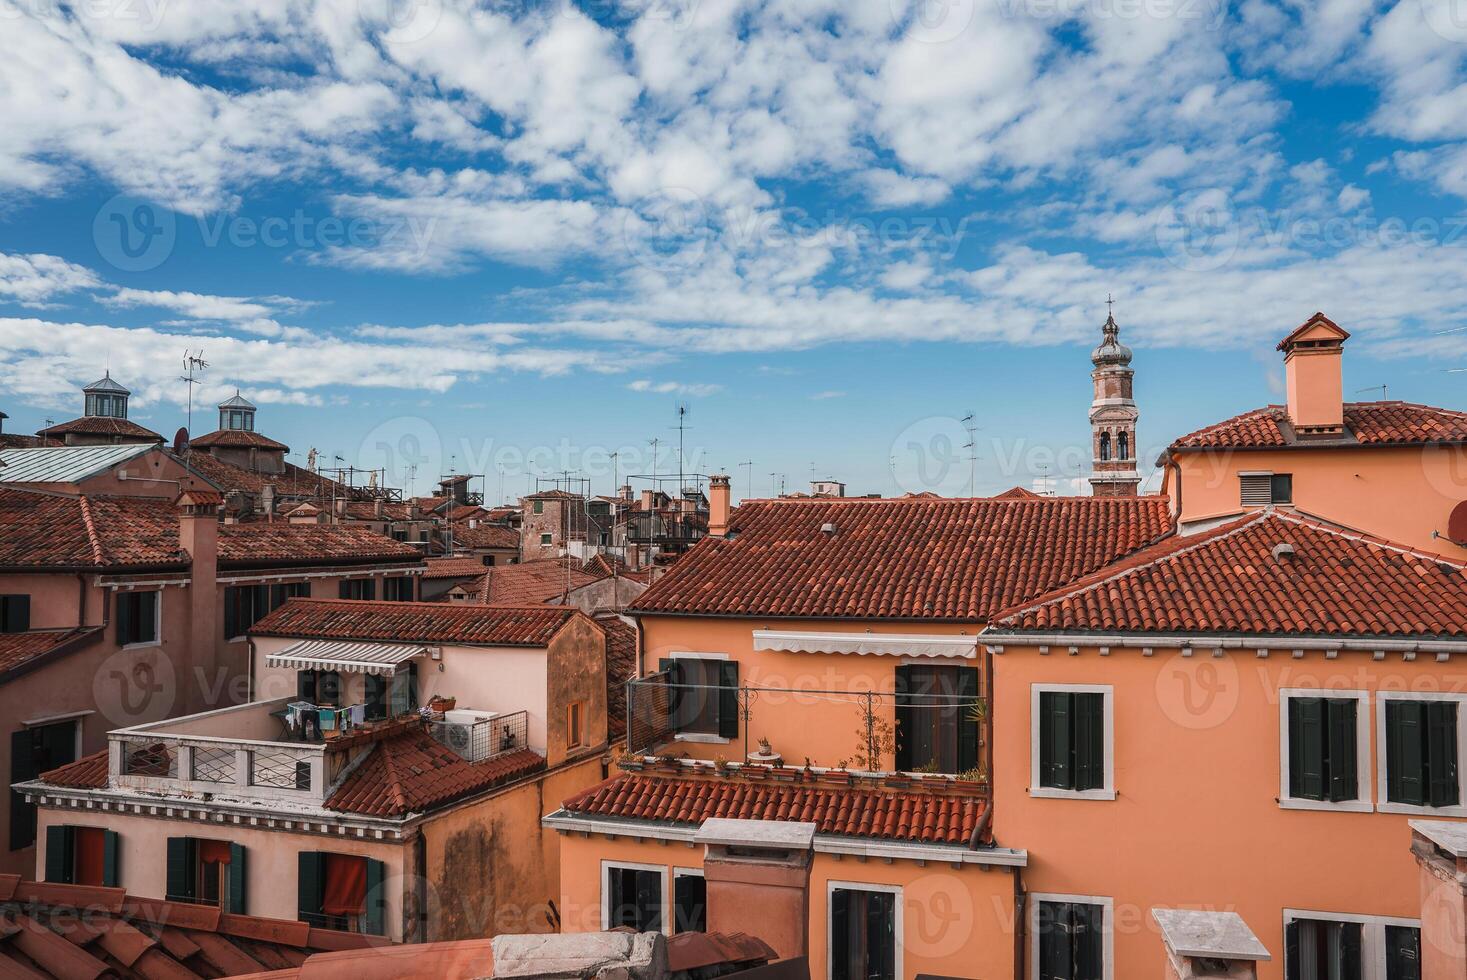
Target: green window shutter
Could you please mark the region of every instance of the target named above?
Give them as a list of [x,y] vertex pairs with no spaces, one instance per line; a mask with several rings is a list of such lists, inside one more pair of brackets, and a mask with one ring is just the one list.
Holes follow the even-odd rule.
[[1428,805],[1438,807],[1457,805],[1460,801],[1458,777],[1458,706],[1456,702],[1428,702],[1425,707],[1427,778],[1426,794]]
[[366,891],[365,932],[375,935],[385,935],[384,921],[385,917],[385,865],[381,861],[366,859]]
[[1386,703],[1387,750],[1388,762],[1388,801],[1422,806],[1425,802],[1423,743],[1423,702],[1392,700]]
[[641,932],[658,932],[662,931],[663,912],[662,877],[660,873],[653,871],[638,870],[634,872],[636,882],[636,900],[638,916],[637,930]]
[[369,720],[382,719],[387,716],[387,679],[381,675],[369,674],[364,677],[364,685],[366,709],[366,715]]
[[195,856],[196,848],[194,839],[186,837],[169,837],[167,843],[166,898],[171,901],[178,900],[192,900],[195,896],[195,873],[196,863]]
[[1105,781],[1104,694],[1096,693],[1077,693],[1072,696],[1072,731],[1074,742],[1074,790],[1104,789]]
[[312,921],[310,917],[321,915],[324,881],[324,858],[322,852],[310,852],[304,851],[298,853],[298,906],[299,918],[306,921]]
[[1039,980],[1074,980],[1074,957],[1070,934],[1071,924],[1067,905],[1062,903],[1040,902],[1037,914],[1037,927],[1039,934]]
[[1387,969],[1386,973],[1388,980],[1422,980],[1420,944],[1420,930],[1414,927],[1396,926],[1385,926],[1387,962]]
[[120,887],[120,837],[118,833],[113,831],[103,831],[104,837],[103,883],[104,887]]
[[737,739],[739,732],[738,690],[739,680],[738,662],[734,660],[719,661],[718,724],[719,737],[730,739]]
[[116,617],[116,641],[119,646],[128,644],[132,641],[133,627],[133,604],[130,593],[115,593]]
[[1335,802],[1358,799],[1357,732],[1357,716],[1358,702],[1354,699],[1330,699],[1326,706],[1328,737],[1327,769],[1328,799]]
[[1291,795],[1300,799],[1325,800],[1325,704],[1322,698],[1310,697],[1298,697],[1290,700],[1290,756],[1291,760],[1290,789]]
[[961,699],[957,702],[957,728],[958,732],[957,769],[960,774],[977,768],[979,764],[979,743],[980,725],[975,719],[975,712],[979,697],[979,670],[972,667],[958,667],[957,672],[957,693]]
[[1040,764],[1041,786],[1048,788],[1072,789],[1074,784],[1071,759],[1072,745],[1071,725],[1072,695],[1066,692],[1040,692]]
[[1071,923],[1071,945],[1073,960],[1073,980],[1103,980],[1104,960],[1103,909],[1096,905],[1077,903],[1069,905]]
[[1330,971],[1330,975],[1345,978],[1364,977],[1362,950],[1363,929],[1361,923],[1351,922],[1340,922],[1335,926],[1340,930],[1339,957],[1338,971]]
[[913,687],[914,668],[910,665],[900,665],[895,668],[895,767],[897,771],[910,771],[915,768],[912,749],[916,722],[916,713],[910,693]]
[[675,733],[684,727],[683,708],[685,701],[685,691],[677,685],[683,684],[683,674],[680,662],[675,658],[659,659],[659,672],[667,673],[668,695],[668,728]]
[[228,913],[242,915],[247,914],[247,861],[246,849],[238,843],[230,843],[230,861],[228,873]]
[[72,883],[74,864],[74,829],[69,826],[51,826],[47,828],[46,843],[46,881],[60,883]]
[[1302,975],[1300,929],[1300,922],[1294,921],[1287,924],[1285,932],[1285,950],[1286,980],[1301,980]]

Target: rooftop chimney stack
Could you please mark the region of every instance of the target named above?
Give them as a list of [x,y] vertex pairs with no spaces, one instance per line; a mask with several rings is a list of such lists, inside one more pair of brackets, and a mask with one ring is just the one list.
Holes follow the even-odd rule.
[[730,477],[724,474],[716,474],[709,478],[709,496],[708,535],[723,538],[727,532],[731,503]]
[[746,934],[763,939],[782,959],[808,956],[809,942],[811,860],[816,824],[800,822],[711,818],[702,823],[694,842],[706,848],[704,863],[708,933]]
[[1155,908],[1150,911],[1159,928],[1167,956],[1167,968],[1163,975],[1165,980],[1257,980],[1257,962],[1270,961],[1271,955],[1237,913]]
[[1467,976],[1467,824],[1444,821],[1411,821],[1412,839],[1411,849],[1419,867],[1421,899],[1420,968],[1422,978]]
[[[219,704],[202,703],[203,693],[219,675],[219,668],[229,666],[218,662],[217,647],[217,592],[219,511],[224,499],[216,491],[186,490],[174,501],[179,514],[180,547],[190,555],[189,585],[187,591],[189,606],[189,655],[193,664],[210,683],[199,685],[185,685],[185,712],[195,712],[223,706]],[[227,676],[236,676],[241,671],[231,671]]]
[[1297,436],[1336,435],[1343,432],[1342,349],[1349,334],[1322,313],[1318,312],[1277,345],[1285,355],[1287,406],[1288,414]]

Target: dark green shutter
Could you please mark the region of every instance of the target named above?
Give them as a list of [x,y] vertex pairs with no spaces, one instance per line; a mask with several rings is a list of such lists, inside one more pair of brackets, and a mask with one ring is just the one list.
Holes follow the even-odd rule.
[[662,928],[663,913],[662,882],[661,872],[639,870],[635,872],[638,916],[637,930],[641,932],[660,932]]
[[895,670],[895,767],[897,771],[911,771],[914,767],[912,748],[916,723],[916,713],[911,695],[913,684],[913,667],[909,665],[898,665]]
[[167,843],[166,899],[171,900],[192,900],[195,896],[195,859],[196,847],[194,839],[186,837],[169,837]]
[[1388,801],[1422,806],[1425,802],[1425,784],[1423,778],[1424,759],[1423,754],[1423,702],[1391,700],[1386,703],[1387,750],[1388,760]]
[[72,883],[74,864],[74,829],[69,826],[51,826],[47,828],[46,843],[46,881],[60,883]]
[[685,693],[681,687],[683,675],[680,662],[674,658],[659,659],[659,672],[667,673],[668,697],[668,728],[675,733],[681,730],[685,724],[682,708],[685,703]]
[[1301,980],[1302,974],[1300,934],[1300,924],[1296,921],[1286,924],[1285,939],[1285,952],[1286,980]]
[[225,588],[224,597],[224,622],[223,627],[224,639],[228,640],[239,635],[238,628],[239,617],[238,610],[240,591],[239,587],[231,586]]
[[228,874],[228,913],[240,915],[247,914],[247,872],[246,849],[238,843],[230,843],[230,860]]
[[957,692],[960,700],[956,703],[958,740],[957,749],[957,771],[961,773],[976,769],[979,763],[979,723],[974,719],[979,697],[979,670],[972,667],[958,667],[957,672]]
[[116,606],[116,641],[119,646],[126,645],[132,641],[133,619],[133,604],[130,600],[132,594],[119,592],[115,594]]
[[385,866],[383,862],[367,858],[366,865],[366,887],[365,932],[374,935],[385,935],[384,921],[385,915]]
[[1303,799],[1325,800],[1324,754],[1325,750],[1325,708],[1323,699],[1312,697],[1299,697],[1290,700],[1290,754],[1291,762],[1290,785],[1291,796]]
[[419,696],[418,665],[416,661],[410,661],[407,667],[409,710],[416,710],[420,707]]
[[387,679],[381,675],[369,674],[364,677],[364,685],[366,709],[366,715],[369,720],[381,719],[387,717]]
[[1074,903],[1069,906],[1071,943],[1073,962],[1073,975],[1076,980],[1103,980],[1104,961],[1103,908],[1097,905]]
[[1434,807],[1453,806],[1459,804],[1457,702],[1427,702],[1424,720],[1426,729],[1427,804]]
[[851,974],[851,894],[848,890],[838,889],[831,893],[830,908],[832,947],[829,952],[834,980],[857,980]]
[[718,733],[722,738],[737,739],[739,732],[739,714],[738,687],[739,683],[738,662],[733,660],[719,661],[718,724]]
[[1071,730],[1072,696],[1066,692],[1040,692],[1041,785],[1047,788],[1072,789],[1074,784],[1071,760],[1072,735]]
[[300,919],[319,925],[317,917],[321,915],[324,883],[324,858],[322,852],[298,852],[298,910]]
[[316,701],[317,695],[316,670],[298,670],[297,675],[297,700]]
[[1040,980],[1074,980],[1074,959],[1070,933],[1069,907],[1063,903],[1040,902],[1037,914],[1037,927],[1039,934],[1039,970]]
[[103,831],[104,839],[103,877],[102,884],[106,887],[119,887],[121,883],[119,867],[120,859],[120,837],[118,833],[113,831]]
[[1105,788],[1104,694],[1095,693],[1078,693],[1072,696],[1073,714],[1072,720],[1075,751],[1074,776],[1074,789],[1079,791]]
[[317,683],[317,695],[321,703],[335,705],[339,705],[341,701],[342,686],[340,673],[336,671],[322,671],[318,674]]
[[[35,839],[37,806],[26,802],[23,794],[11,788],[10,793],[10,850],[16,850],[29,846]],[[11,758],[11,782],[27,781],[36,777],[35,739],[31,729],[22,728],[11,732],[10,738]]]
[[30,594],[17,594],[13,595],[0,596],[0,633],[17,633],[29,631],[30,626]]
[[1340,930],[1340,962],[1338,970],[1334,975],[1344,978],[1364,977],[1363,966],[1362,947],[1363,929],[1361,923],[1351,922],[1341,922],[1334,925]]
[[1357,734],[1357,714],[1358,702],[1354,699],[1330,699],[1327,703],[1328,751],[1327,765],[1329,800],[1336,802],[1358,799]]

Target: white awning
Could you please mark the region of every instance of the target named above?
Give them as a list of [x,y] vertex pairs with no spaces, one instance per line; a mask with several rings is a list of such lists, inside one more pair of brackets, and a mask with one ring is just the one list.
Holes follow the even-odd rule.
[[267,666],[294,669],[320,669],[364,673],[376,675],[393,675],[401,666],[414,658],[429,653],[429,648],[423,645],[321,640],[303,640],[295,643],[275,653],[269,654],[266,659]]
[[753,634],[753,648],[757,651],[774,651],[919,657],[947,657],[976,658],[977,636],[945,636],[941,635],[822,632],[755,630]]

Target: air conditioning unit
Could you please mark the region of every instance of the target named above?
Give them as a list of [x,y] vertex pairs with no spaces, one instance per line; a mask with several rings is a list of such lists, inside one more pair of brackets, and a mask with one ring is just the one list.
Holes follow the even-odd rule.
[[446,710],[444,717],[446,722],[468,725],[491,720],[498,716],[498,712],[469,709]]
[[464,709],[456,709],[445,713],[444,723],[434,726],[436,738],[468,761],[477,762],[487,758],[492,754],[493,738],[492,728],[486,723],[497,717],[497,713]]

